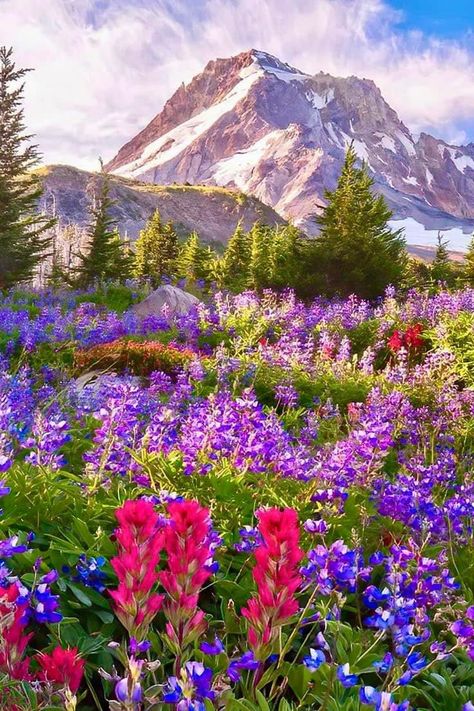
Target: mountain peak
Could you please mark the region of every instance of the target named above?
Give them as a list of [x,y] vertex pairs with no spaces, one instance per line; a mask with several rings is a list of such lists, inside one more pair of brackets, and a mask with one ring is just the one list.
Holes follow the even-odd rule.
[[179,88],[148,126],[123,147],[107,168],[120,175],[160,184],[183,183],[226,186],[254,195],[288,218],[309,229],[315,229],[310,217],[319,209],[326,189],[333,189],[348,147],[352,142],[359,158],[367,164],[379,191],[384,194],[397,219],[419,223],[429,229],[442,229],[456,221],[474,221],[474,155],[471,147],[452,146],[424,134],[416,141],[372,80],[353,76],[344,78],[321,72],[313,75],[301,71],[267,52],[253,48],[232,57],[212,60],[185,88]]
[[259,50],[253,49],[249,52],[255,62],[263,71],[277,75],[286,75],[288,74],[303,77],[310,77],[310,75],[303,72],[280,60],[275,56],[269,53]]

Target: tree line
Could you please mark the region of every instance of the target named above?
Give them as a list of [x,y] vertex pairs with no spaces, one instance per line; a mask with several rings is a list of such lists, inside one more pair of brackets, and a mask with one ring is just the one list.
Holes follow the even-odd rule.
[[154,212],[140,233],[133,251],[120,235],[113,218],[109,176],[102,169],[98,192],[92,205],[85,248],[77,253],[74,265],[64,266],[51,244],[51,230],[56,220],[38,213],[37,206],[42,193],[40,179],[33,171],[40,158],[37,147],[26,132],[22,105],[25,76],[29,69],[16,69],[11,48],[0,47],[0,289],[30,281],[46,256],[53,261],[48,280],[53,286],[67,283],[78,288],[110,280],[121,281],[132,277],[146,278],[157,285],[163,278],[193,281],[204,287],[214,285],[231,291],[292,288],[303,298],[318,294],[346,296],[353,293],[371,299],[380,296],[388,284],[396,286],[428,286],[443,282],[450,286],[467,283],[474,286],[474,239],[462,265],[456,265],[450,259],[446,244],[440,236],[434,261],[431,266],[408,257],[402,230],[392,230],[388,223],[392,215],[383,197],[374,192],[374,184],[364,163],[360,164],[353,147],[349,147],[336,188],[325,193],[326,205],[318,219],[319,234],[311,239],[291,223],[272,227],[257,222],[247,232],[239,222],[222,254],[205,244],[194,231],[182,242],[172,223],[163,221],[158,210]]

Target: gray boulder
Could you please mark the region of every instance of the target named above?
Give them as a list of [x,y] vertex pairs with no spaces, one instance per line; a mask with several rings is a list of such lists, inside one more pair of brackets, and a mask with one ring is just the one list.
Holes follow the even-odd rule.
[[188,313],[193,307],[201,303],[199,299],[193,295],[177,287],[170,285],[165,285],[158,288],[151,293],[142,301],[133,306],[132,310],[138,317],[142,318],[151,315],[160,315],[165,311],[168,316],[174,316]]

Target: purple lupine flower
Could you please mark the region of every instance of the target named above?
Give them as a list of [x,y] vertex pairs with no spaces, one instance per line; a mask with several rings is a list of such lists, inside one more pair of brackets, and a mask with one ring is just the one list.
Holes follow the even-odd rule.
[[227,674],[232,682],[237,683],[241,676],[241,672],[244,670],[248,670],[253,671],[259,668],[260,662],[255,659],[253,651],[252,650],[246,652],[240,657],[231,661],[227,670]]
[[215,693],[212,689],[212,670],[204,667],[204,665],[198,662],[191,661],[186,663],[184,667],[181,671],[180,677],[169,677],[164,687],[163,700],[164,703],[176,704],[179,711],[194,711],[205,708],[203,703],[205,699],[213,700],[215,697]]
[[208,655],[217,655],[222,653],[225,649],[223,644],[221,640],[216,636],[214,642],[208,643],[210,642],[202,642],[199,647],[202,652]]

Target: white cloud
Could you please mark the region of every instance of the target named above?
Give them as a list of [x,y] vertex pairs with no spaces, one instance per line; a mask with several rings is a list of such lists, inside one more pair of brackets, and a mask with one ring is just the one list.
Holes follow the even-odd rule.
[[68,162],[90,168],[98,155],[108,158],[151,119],[182,81],[188,82],[211,58],[230,55],[254,47],[274,53],[282,59],[308,72],[327,71],[340,75],[354,74],[374,79],[391,105],[415,133],[426,129],[449,140],[462,137],[466,122],[474,115],[474,77],[472,73],[473,55],[466,46],[425,37],[419,33],[401,34],[397,29],[398,14],[381,0],[267,0],[80,0],[0,0],[0,44],[14,45],[17,64],[36,67],[27,79],[27,119],[48,162]]

